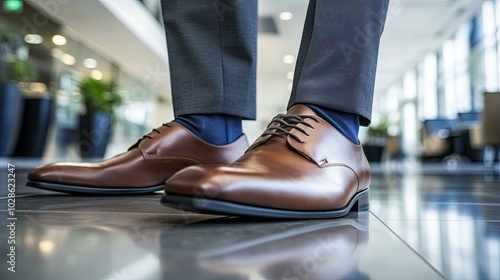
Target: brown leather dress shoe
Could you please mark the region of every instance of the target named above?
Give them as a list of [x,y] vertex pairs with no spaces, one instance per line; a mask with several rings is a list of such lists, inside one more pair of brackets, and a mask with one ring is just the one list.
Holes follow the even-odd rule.
[[164,182],[176,172],[191,165],[208,164],[229,164],[243,154],[248,145],[245,134],[232,143],[224,146],[217,146],[209,144],[200,139],[178,123],[172,122],[160,127],[147,134],[126,152],[107,160],[95,163],[55,163],[43,165],[36,168],[29,173],[27,186],[56,191],[72,193],[103,194],[144,194],[163,189]]
[[183,209],[190,209],[204,213],[211,213],[282,218],[334,218],[344,216],[351,210],[368,210],[370,168],[361,146],[353,144],[336,129],[327,122],[316,115],[313,110],[304,105],[294,105],[286,115],[281,114],[274,118],[268,128],[247,151],[243,156],[230,165],[220,166],[197,166],[189,167],[175,174],[165,184],[166,195],[161,199],[164,204]]

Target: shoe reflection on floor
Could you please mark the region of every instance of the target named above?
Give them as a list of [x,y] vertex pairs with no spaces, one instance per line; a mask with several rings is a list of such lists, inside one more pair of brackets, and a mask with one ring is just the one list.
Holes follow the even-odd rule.
[[[244,279],[289,279],[360,279],[365,278],[358,271],[358,261],[369,240],[368,221],[368,212],[362,213],[351,213],[347,219],[312,221],[270,221],[239,219],[229,219],[205,221],[176,228],[162,233],[160,242],[162,250],[160,257],[162,261],[165,276],[176,270],[175,262],[171,262],[172,258],[183,258],[187,264],[194,261],[206,276],[210,275],[224,278],[223,274],[231,280],[238,276]],[[183,236],[190,236],[195,237],[181,244],[177,242]],[[193,275],[187,279],[194,279],[198,275]]]
[[[72,274],[76,271],[85,271],[85,267],[91,268],[87,273],[100,279],[155,279],[155,275],[163,279],[351,279],[369,278],[358,271],[358,261],[369,241],[369,212],[353,212],[345,219],[300,221],[261,220],[190,214],[170,215],[152,215],[144,216],[139,213],[101,214],[99,207],[107,208],[111,203],[115,209],[130,207],[129,202],[120,204],[120,198],[106,197],[83,199],[77,201],[48,205],[45,210],[27,214],[28,222],[23,230],[27,233],[44,232],[44,239],[50,240],[61,250],[50,258],[50,263],[67,263],[66,269],[60,267],[58,271],[46,271],[46,276]],[[129,265],[120,267],[120,264],[130,262],[125,255],[130,255],[127,249],[138,246],[139,256]],[[94,213],[72,212],[76,209],[93,208]],[[99,266],[113,272],[103,278]],[[97,255],[91,255],[98,246],[103,250]],[[121,257],[116,254],[121,246],[125,252]],[[124,244],[132,241],[136,246]],[[57,208],[66,210],[58,213]],[[25,248],[26,253],[32,250]]]

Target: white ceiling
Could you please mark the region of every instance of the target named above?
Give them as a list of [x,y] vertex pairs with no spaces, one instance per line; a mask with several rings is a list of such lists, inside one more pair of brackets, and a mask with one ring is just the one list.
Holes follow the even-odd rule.
[[55,1],[37,0],[31,0],[30,4],[46,12],[63,26],[62,33],[70,36],[91,48],[117,65],[122,69],[140,81],[144,81],[159,95],[170,96],[170,86],[166,45],[166,41],[161,24],[151,17],[147,10],[136,0],[90,0],[86,1],[74,0],[59,0]]
[[378,75],[376,83],[376,91],[383,91],[403,75],[406,70],[413,67],[423,59],[425,55],[438,49],[446,39],[450,38],[456,31],[460,24],[471,19],[476,13],[482,4],[483,0],[400,0],[398,1],[392,1],[385,30],[381,42],[379,60]]
[[[73,0],[49,1],[53,3],[65,3],[58,6],[56,11],[44,5],[48,1],[32,0],[34,4],[46,10],[82,41],[95,48],[138,79],[143,80],[149,76],[155,78],[150,72],[156,72],[156,78],[164,77],[168,72],[165,39],[160,24],[148,21],[136,0],[123,0],[79,1]],[[415,66],[428,53],[434,51],[455,32],[460,23],[470,19],[480,6],[483,0],[391,0],[386,27],[382,38],[376,87],[376,92],[381,93],[402,76],[406,70]],[[259,119],[265,122],[278,111],[284,111],[289,92],[286,85],[291,82],[286,78],[286,73],[293,70],[293,64],[286,64],[281,60],[285,54],[297,55],[308,0],[259,0],[259,16],[272,16],[276,19],[278,34],[259,34],[258,53],[258,105]],[[169,79],[164,79],[154,84],[156,92],[165,99],[170,99]],[[294,16],[290,21],[278,20],[278,14],[284,11],[292,12]]]
[[[472,17],[480,7],[482,0],[391,0],[386,25],[381,41],[376,87],[376,92],[380,94],[400,78],[409,69],[416,66],[418,62],[422,61],[425,55],[438,49],[444,41],[454,33],[460,24]],[[260,0],[260,15],[265,16],[274,16],[278,25],[279,35],[273,35],[261,34],[259,38],[259,92],[268,100],[270,94],[277,94],[281,105],[288,94],[286,87],[288,82],[285,76],[287,71],[293,70],[293,66],[284,64],[281,58],[287,54],[296,54],[299,42],[308,2],[307,0]],[[281,11],[290,11],[295,15],[291,21],[282,21],[277,18]],[[272,88],[275,83],[280,83],[281,89],[279,93],[265,92],[267,88]],[[260,106],[280,108],[268,101]]]

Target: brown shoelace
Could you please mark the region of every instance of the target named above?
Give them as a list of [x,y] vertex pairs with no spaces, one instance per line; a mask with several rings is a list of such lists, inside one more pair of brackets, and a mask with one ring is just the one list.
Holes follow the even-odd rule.
[[303,124],[313,129],[314,129],[314,126],[304,120],[311,119],[318,123],[319,123],[318,117],[309,115],[290,115],[280,114],[272,119],[271,124],[278,123],[278,125],[270,125],[267,129],[262,135],[263,136],[269,135],[274,136],[289,135],[302,144],[303,142],[298,136],[291,133],[290,131],[295,128],[300,131],[307,136],[310,136],[304,129],[298,126],[299,124]]
[[[138,140],[135,144],[131,146],[128,150],[130,150],[138,146],[145,138],[151,139],[153,138],[149,135],[148,134],[150,133],[148,133]],[[157,132],[157,134],[158,134],[162,133],[156,128],[152,129],[152,132]],[[162,126],[170,127],[170,124],[168,123],[163,123]]]

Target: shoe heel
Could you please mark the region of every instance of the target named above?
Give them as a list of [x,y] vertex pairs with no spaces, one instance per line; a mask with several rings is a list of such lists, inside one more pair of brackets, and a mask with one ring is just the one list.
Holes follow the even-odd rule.
[[359,194],[357,200],[353,206],[352,209],[354,211],[360,212],[361,211],[365,211],[369,209],[369,189],[366,189],[366,190]]

